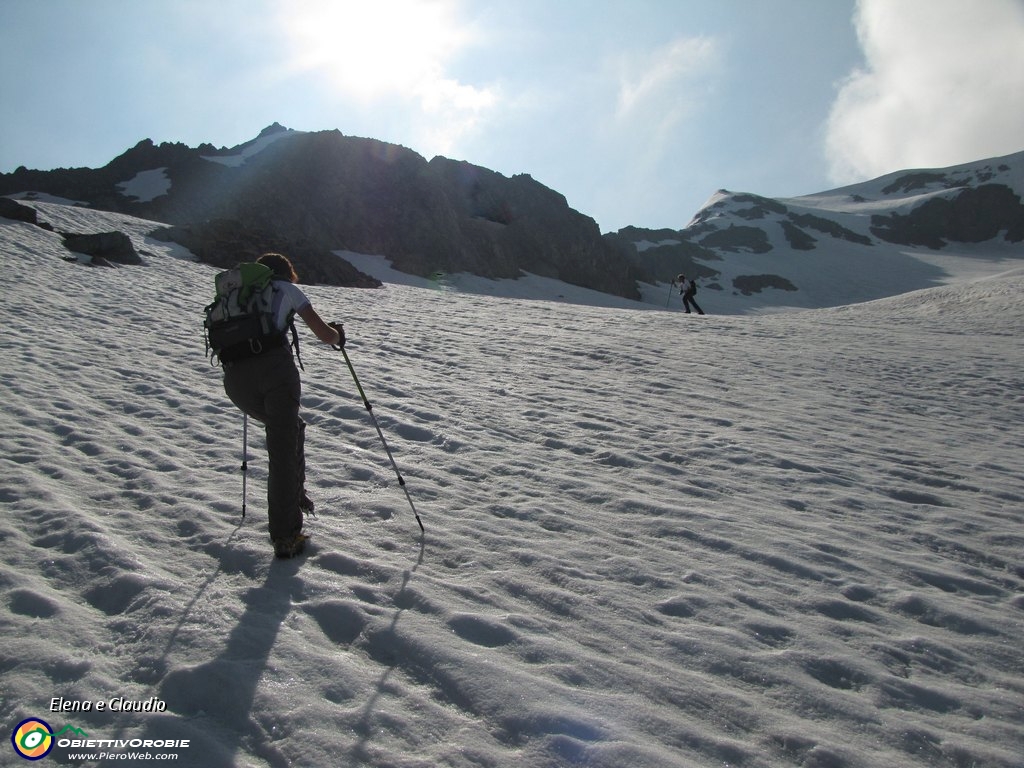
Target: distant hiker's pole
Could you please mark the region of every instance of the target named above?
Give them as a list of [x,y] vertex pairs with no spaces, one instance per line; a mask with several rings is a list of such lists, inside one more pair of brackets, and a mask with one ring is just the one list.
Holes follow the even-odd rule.
[[373,412],[372,407],[362,388],[346,350],[342,347],[334,347],[341,351],[366,409],[371,419],[397,476],[398,481],[404,492],[422,533],[425,533],[424,527],[406,487],[405,482],[399,470]]
[[666,308],[669,308],[670,303],[672,294],[672,291],[676,284],[673,278],[670,285],[666,303]]
[[247,491],[247,427],[248,425],[247,414],[243,413],[243,447],[241,468],[243,479],[242,518],[245,519],[246,513]]

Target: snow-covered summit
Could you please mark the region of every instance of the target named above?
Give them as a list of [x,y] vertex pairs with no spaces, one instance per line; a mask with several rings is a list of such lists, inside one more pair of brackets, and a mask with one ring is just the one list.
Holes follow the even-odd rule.
[[821,209],[839,212],[856,212],[873,203],[892,206],[895,200],[897,206],[912,205],[936,194],[954,194],[957,190],[991,184],[999,184],[1007,187],[1019,196],[1024,196],[1024,151],[1012,154],[939,169],[909,169],[891,173],[875,179],[824,192],[783,200]]

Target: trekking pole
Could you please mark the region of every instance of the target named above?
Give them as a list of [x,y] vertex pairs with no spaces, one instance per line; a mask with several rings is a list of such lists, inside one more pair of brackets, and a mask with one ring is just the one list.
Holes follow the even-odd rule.
[[670,284],[666,304],[666,308],[669,308],[670,303],[672,294],[672,291],[676,284],[674,278]]
[[247,414],[243,413],[243,446],[241,470],[243,479],[242,500],[242,518],[244,519],[246,515],[247,491],[247,431],[248,421]]
[[405,493],[407,499],[422,533],[425,533],[424,527],[406,487],[404,481],[373,412],[371,404],[368,400],[361,385],[348,355],[344,347],[334,347],[341,351],[352,376],[360,396],[382,443],[393,468],[397,476],[399,484]]

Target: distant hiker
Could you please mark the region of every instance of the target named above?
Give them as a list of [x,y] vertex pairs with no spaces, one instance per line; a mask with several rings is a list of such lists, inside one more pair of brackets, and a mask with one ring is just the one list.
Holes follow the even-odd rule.
[[[267,252],[256,261],[273,272],[266,276],[271,284],[269,308],[270,316],[262,324],[273,326],[268,334],[227,345],[220,349],[214,342],[214,332],[209,333],[210,342],[224,367],[224,388],[231,401],[244,413],[264,424],[269,461],[268,480],[268,512],[270,537],[277,557],[288,558],[302,553],[307,536],[302,533],[304,513],[312,513],[313,504],[305,493],[304,431],[306,426],[299,416],[301,382],[287,337],[290,328],[297,349],[297,338],[291,321],[296,313],[322,342],[341,348],[346,340],[341,324],[324,322],[301,289],[295,285],[298,279],[290,260],[281,254]],[[255,313],[250,300],[250,317]],[[208,308],[207,328],[211,327]]]
[[684,274],[679,274],[677,280],[684,307],[686,313],[691,313],[691,305],[701,315],[705,314],[695,300],[695,295],[697,290],[697,286],[694,279],[687,280]]

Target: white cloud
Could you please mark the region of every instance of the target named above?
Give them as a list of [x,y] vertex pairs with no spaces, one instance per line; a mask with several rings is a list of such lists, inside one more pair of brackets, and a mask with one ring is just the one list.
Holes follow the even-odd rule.
[[618,63],[619,82],[617,112],[618,119],[628,119],[642,112],[644,117],[693,104],[695,100],[696,85],[718,62],[718,47],[713,40],[706,38],[680,38],[662,47],[642,54],[622,57]]
[[904,168],[945,166],[1024,150],[1024,3],[1017,0],[859,0],[855,14],[856,28],[866,60],[866,69],[855,71],[841,86],[827,126],[827,146],[833,182],[850,183]]
[[699,111],[706,99],[721,63],[720,45],[714,38],[698,37],[677,39],[661,47],[640,53],[633,52],[619,56],[612,65],[617,86],[614,119],[611,125],[616,141],[627,141],[638,153],[632,157],[638,173],[660,163],[671,146],[678,143],[680,125]]

